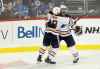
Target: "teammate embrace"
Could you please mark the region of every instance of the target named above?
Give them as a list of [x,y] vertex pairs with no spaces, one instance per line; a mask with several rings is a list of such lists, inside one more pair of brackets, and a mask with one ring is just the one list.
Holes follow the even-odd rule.
[[[72,54],[74,58],[73,63],[77,63],[79,59],[79,54],[76,50],[75,45],[75,41],[71,33],[72,28],[74,31],[75,29],[75,25],[78,20],[78,18],[74,20],[73,20],[71,16],[68,15],[64,12],[66,11],[62,9],[67,7],[62,7],[62,5],[59,9],[59,7],[54,7],[52,11],[49,11],[48,18],[48,20],[46,24],[45,34],[43,40],[43,48],[42,46],[39,50],[39,54],[37,60],[38,62],[42,62],[42,58],[46,51],[46,50],[48,51],[48,55],[46,59],[45,60],[46,63],[52,64],[56,64],[55,57],[58,47],[59,49],[59,44],[61,40],[64,40],[67,45],[67,46],[71,52],[71,54]],[[50,45],[51,47],[48,49],[48,48]]]

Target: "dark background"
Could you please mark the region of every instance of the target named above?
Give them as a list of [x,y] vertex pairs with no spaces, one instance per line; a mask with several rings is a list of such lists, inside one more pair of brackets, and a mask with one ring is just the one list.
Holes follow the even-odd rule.
[[[3,8],[4,6],[4,10],[0,13],[0,18],[18,18],[25,17],[26,19],[32,17],[45,17],[48,11],[54,7],[54,6],[58,6],[62,5],[62,4],[67,6],[69,10],[68,14],[75,16],[78,16],[76,15],[81,16],[100,16],[100,0],[3,0],[3,4],[2,6],[0,3],[1,8],[0,6],[1,10],[3,5]],[[25,9],[24,10],[24,11],[21,10],[22,13],[19,13],[19,11],[15,10],[18,5],[16,5],[17,3],[18,2],[22,5],[20,6],[24,6],[24,8],[27,8]],[[23,13],[25,11],[27,11],[27,12],[23,14]],[[38,5],[35,3],[38,2]],[[22,8],[20,9],[23,9],[23,7]],[[17,11],[17,15],[16,13]]]

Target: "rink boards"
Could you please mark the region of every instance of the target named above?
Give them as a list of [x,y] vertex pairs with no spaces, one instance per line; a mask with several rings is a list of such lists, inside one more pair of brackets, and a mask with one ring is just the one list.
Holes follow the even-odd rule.
[[[38,50],[41,45],[42,47],[42,43],[45,27],[45,22],[47,22],[43,19],[41,20],[22,20],[16,21],[18,20],[14,21],[1,21],[0,24],[0,43],[1,41],[0,46],[0,52],[10,52],[29,51],[29,52],[36,51]],[[100,50],[100,18],[84,18],[80,19],[77,23],[77,25],[78,25],[82,27],[81,33],[82,31],[82,35],[78,36],[72,31],[72,33],[75,39],[77,47],[80,50],[86,50],[91,49],[96,50]],[[66,48],[66,44],[62,41],[60,44],[60,49],[65,50]]]

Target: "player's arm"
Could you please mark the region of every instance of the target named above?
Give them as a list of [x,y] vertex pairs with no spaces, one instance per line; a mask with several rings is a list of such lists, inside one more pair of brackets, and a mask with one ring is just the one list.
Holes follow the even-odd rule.
[[76,22],[79,21],[80,17],[75,17],[77,18],[73,19],[74,24],[78,23]]
[[78,20],[79,22],[80,17],[70,16],[72,15],[66,14],[65,15],[65,16],[70,18],[70,20],[71,18],[75,25],[77,22]]
[[72,18],[70,16],[69,19],[69,26],[72,28],[70,29],[74,29],[74,27],[76,24]]
[[76,18],[73,22],[73,19],[71,17],[69,21],[71,28],[71,30],[74,30],[77,35],[81,35],[82,34],[82,30],[81,32],[82,29],[81,26],[76,25],[76,22],[80,19]]
[[80,17],[75,17],[75,18],[71,16],[69,18],[69,23],[72,29],[73,28],[77,26],[77,22],[79,21]]
[[52,15],[53,15],[52,11],[49,11],[47,15],[47,17],[45,25],[47,28],[48,23],[51,22]]

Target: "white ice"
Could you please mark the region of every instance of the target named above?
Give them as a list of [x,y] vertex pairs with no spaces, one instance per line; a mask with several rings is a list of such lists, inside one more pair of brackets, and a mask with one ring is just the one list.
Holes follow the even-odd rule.
[[73,64],[72,62],[73,58],[71,54],[67,51],[65,52],[58,52],[56,59],[57,59],[57,64],[51,65],[53,64],[47,64],[43,62],[44,63],[38,63],[36,62],[37,56],[37,52],[35,53],[30,52],[14,53],[7,53],[9,54],[5,53],[1,53],[0,56],[0,69],[100,69],[100,51],[79,51],[80,55],[80,59],[79,63]]

